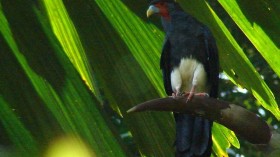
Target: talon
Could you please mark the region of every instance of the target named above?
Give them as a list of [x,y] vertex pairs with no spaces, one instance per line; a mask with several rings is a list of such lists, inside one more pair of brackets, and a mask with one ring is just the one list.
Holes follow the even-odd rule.
[[196,93],[195,96],[200,96],[209,97],[209,94],[207,93]]
[[172,98],[176,99],[175,98],[179,95],[179,92],[175,91],[176,92],[172,93]]
[[[188,95],[186,103],[192,100],[192,99],[194,95],[194,93],[193,92],[189,92]],[[187,95],[187,94],[186,93],[186,95]]]
[[200,96],[209,97],[209,94],[207,93],[199,93],[189,92],[183,95],[188,97],[187,98],[186,103],[192,100],[194,96]]
[[176,95],[175,93],[172,93],[172,98],[175,99]]

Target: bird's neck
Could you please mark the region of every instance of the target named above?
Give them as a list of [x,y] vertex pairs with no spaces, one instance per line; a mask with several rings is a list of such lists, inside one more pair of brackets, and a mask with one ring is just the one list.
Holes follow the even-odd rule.
[[172,29],[171,18],[168,18],[168,19],[165,17],[161,17],[161,19],[162,25],[164,30],[167,34],[172,31]]
[[181,27],[182,24],[186,24],[187,20],[185,20],[189,17],[191,17],[190,15],[186,13],[182,10],[175,10],[177,11],[172,11],[170,14],[170,18],[168,18],[162,17],[161,19],[163,28],[167,35],[171,33],[174,29],[179,29],[176,27]]

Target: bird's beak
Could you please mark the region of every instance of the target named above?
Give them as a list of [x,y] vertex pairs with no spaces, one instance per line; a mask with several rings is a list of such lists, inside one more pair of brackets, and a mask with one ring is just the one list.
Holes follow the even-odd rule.
[[160,11],[160,9],[153,5],[150,5],[146,13],[147,13],[147,17],[149,17],[154,14],[157,13],[161,12]]

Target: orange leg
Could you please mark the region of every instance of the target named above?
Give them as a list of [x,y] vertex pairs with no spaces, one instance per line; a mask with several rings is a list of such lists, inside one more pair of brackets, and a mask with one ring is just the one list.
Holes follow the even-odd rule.
[[195,93],[195,87],[197,86],[193,85],[190,91],[191,92],[186,92],[185,96],[186,95],[187,97],[188,95],[187,100],[186,102],[191,101],[194,95],[195,96],[205,96],[209,97],[209,94],[207,93]]
[[195,91],[195,85],[193,85],[190,91],[191,92],[188,92],[187,102],[191,100],[193,98]]

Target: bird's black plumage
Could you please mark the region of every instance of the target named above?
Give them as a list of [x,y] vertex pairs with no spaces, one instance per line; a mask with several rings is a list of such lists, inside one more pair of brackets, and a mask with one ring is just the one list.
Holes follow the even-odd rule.
[[[165,90],[168,95],[172,95],[172,93],[179,92],[173,90],[172,81],[178,77],[171,77],[174,71],[182,67],[184,71],[189,71],[191,68],[181,66],[184,59],[193,60],[199,64],[203,65],[203,69],[206,74],[206,83],[200,86],[205,86],[206,91],[198,91],[201,92],[209,92],[210,97],[217,98],[218,94],[218,86],[219,62],[217,49],[215,41],[209,29],[204,25],[183,11],[177,3],[172,2],[169,0],[154,0],[149,4],[156,4],[162,2],[164,2],[169,14],[162,16],[162,24],[166,34],[160,61],[160,67],[162,70]],[[176,139],[175,143],[176,149],[176,157],[206,157],[211,155],[211,148],[212,144],[211,133],[212,121],[203,118],[185,114],[174,113],[174,117],[176,122]],[[178,91],[181,92],[187,92],[185,91]],[[190,76],[194,78],[194,75]]]

